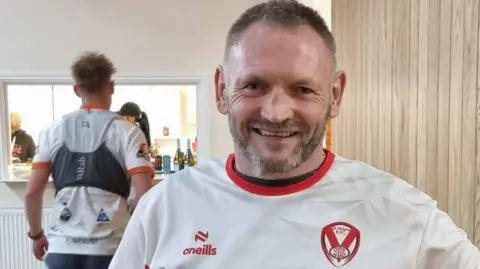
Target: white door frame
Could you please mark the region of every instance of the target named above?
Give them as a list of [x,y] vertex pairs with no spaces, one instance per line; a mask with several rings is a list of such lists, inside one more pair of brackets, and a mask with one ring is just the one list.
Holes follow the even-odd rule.
[[[196,85],[197,113],[197,138],[199,142],[197,150],[197,162],[200,164],[209,160],[211,156],[211,101],[212,99],[211,76],[170,76],[166,77],[150,76],[115,76],[114,79],[117,85],[154,84],[183,85],[187,84]],[[6,85],[11,84],[73,84],[71,77],[64,75],[60,76],[46,75],[39,76],[31,75],[27,76],[11,75],[0,75],[0,145],[10,145],[9,122],[9,114]],[[8,181],[8,175],[7,168],[10,154],[8,146],[0,146],[0,181]]]

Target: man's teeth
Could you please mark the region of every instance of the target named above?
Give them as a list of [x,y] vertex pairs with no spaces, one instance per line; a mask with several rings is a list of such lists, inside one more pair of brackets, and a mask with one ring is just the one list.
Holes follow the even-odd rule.
[[287,137],[293,136],[296,133],[294,132],[273,132],[269,131],[259,130],[260,134],[264,136],[282,137],[286,138]]

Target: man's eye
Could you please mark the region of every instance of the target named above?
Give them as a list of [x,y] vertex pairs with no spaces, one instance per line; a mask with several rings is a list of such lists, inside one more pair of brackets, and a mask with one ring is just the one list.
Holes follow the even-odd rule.
[[314,91],[312,89],[304,87],[298,87],[296,90],[298,94],[305,95],[314,93]]
[[247,84],[244,88],[245,90],[254,91],[259,90],[260,88],[259,84],[255,83],[251,83]]

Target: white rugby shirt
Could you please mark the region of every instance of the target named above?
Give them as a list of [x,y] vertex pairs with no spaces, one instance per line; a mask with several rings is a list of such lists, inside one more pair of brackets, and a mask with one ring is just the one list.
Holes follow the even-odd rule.
[[125,120],[121,119],[116,113],[96,108],[85,107],[66,115],[52,125],[41,132],[37,150],[32,167],[37,168],[51,169],[53,181],[56,190],[55,203],[53,207],[54,220],[52,225],[47,232],[49,243],[48,253],[82,254],[87,255],[114,255],[130,217],[127,207],[127,200],[130,189],[130,183],[129,176],[138,173],[153,172],[150,162],[139,151],[148,144],[143,133],[139,128]]
[[142,199],[132,218],[109,269],[192,269],[298,269],[302,268],[315,269],[343,268],[348,269],[480,269],[479,251],[467,238],[465,232],[456,227],[448,215],[438,209],[434,200],[404,181],[361,162],[345,159],[328,152],[320,170],[310,178],[297,184],[284,187],[261,187],[248,182],[238,176],[233,168],[234,158],[233,154],[226,160],[217,160],[175,173],[156,186]]

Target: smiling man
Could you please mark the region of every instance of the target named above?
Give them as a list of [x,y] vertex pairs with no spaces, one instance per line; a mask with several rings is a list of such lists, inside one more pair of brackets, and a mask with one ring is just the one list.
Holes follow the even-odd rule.
[[200,166],[186,169],[168,177],[145,196],[134,214],[110,267],[114,269],[148,268],[245,269],[312,268],[387,269],[480,269],[479,251],[466,237],[465,233],[454,225],[448,215],[438,209],[434,200],[402,180],[363,163],[342,158],[322,148],[327,121],[338,115],[346,81],[346,74],[336,68],[334,39],[325,22],[317,12],[295,1],[275,0],[254,6],[243,13],[233,25],[228,33],[223,64],[215,72],[216,99],[219,112],[228,116],[229,125],[235,147],[234,152],[225,160],[215,160]]

